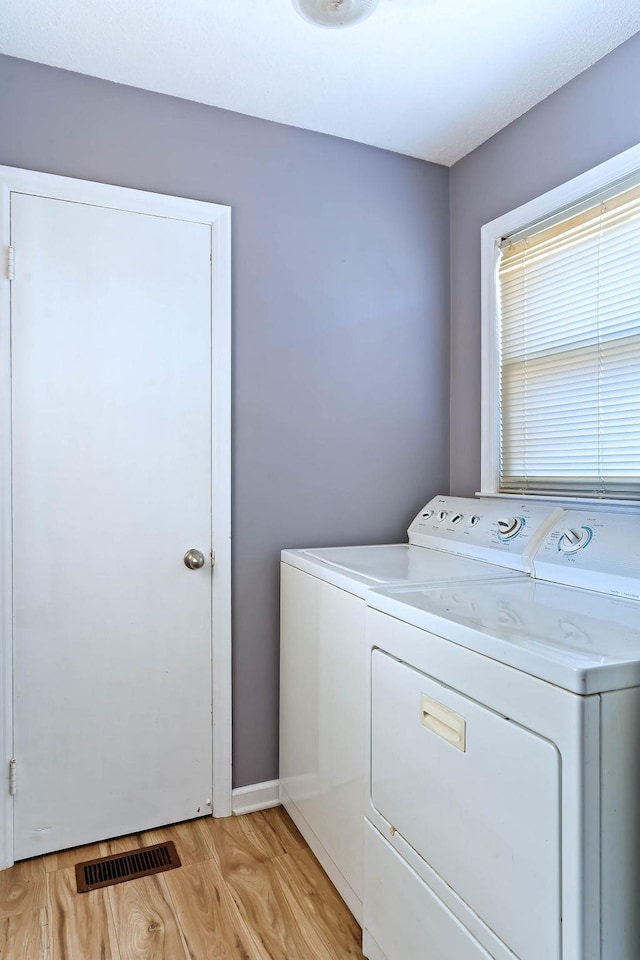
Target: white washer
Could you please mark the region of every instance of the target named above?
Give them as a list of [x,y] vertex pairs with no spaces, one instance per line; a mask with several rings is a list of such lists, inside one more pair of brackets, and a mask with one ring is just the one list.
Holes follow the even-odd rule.
[[366,630],[370,659],[370,762],[365,851],[364,953],[373,960],[620,960],[638,960],[640,950],[640,515],[568,511],[547,535],[532,560],[534,578],[433,586],[394,586],[369,593]]
[[513,501],[505,517],[505,504],[499,501],[436,497],[422,509],[409,528],[409,544],[283,551],[281,573],[280,798],[358,921],[362,922],[366,725],[366,690],[365,597],[372,587],[398,582],[429,581],[449,583],[458,580],[513,576],[528,571],[533,550],[558,513],[544,504]]

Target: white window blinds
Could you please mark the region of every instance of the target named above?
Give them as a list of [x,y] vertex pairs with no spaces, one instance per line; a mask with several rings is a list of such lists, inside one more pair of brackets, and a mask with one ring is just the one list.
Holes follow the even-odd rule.
[[640,499],[640,187],[636,186],[549,226],[502,243],[498,275],[500,373],[500,491],[507,493]]

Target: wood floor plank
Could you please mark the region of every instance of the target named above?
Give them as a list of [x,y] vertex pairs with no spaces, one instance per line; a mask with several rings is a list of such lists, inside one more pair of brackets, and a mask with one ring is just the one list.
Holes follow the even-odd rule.
[[274,848],[279,845],[283,854],[307,848],[306,842],[291,818],[282,805],[260,812],[265,824],[265,830],[273,837],[272,842]]
[[187,955],[178,928],[172,903],[162,874],[129,881],[105,888],[112,909],[117,939],[122,960],[187,960]]
[[189,960],[268,960],[250,933],[240,914],[215,861],[209,859],[167,873],[164,878],[173,902]]
[[99,958],[103,960],[120,960],[121,955],[118,947],[113,920],[107,898],[104,890],[98,890],[85,894],[77,894],[75,874],[73,867],[50,872],[47,876],[52,952],[52,960],[80,960],[84,958]]
[[[305,909],[317,894],[306,873],[295,863],[285,863],[300,854],[286,854],[279,858],[263,859],[248,859],[239,846],[228,846],[222,851],[221,870],[243,918],[271,960],[344,960],[351,957],[362,960],[358,939],[354,944],[353,930],[347,918],[341,915],[335,935],[330,928],[331,919],[339,913],[332,902],[325,916],[319,903],[310,914]],[[304,892],[300,896],[295,893],[295,883],[304,882]],[[340,904],[343,910],[348,913],[345,904]],[[317,862],[315,869],[322,872]],[[346,931],[349,935],[343,940]]]
[[225,878],[241,915],[260,943],[270,960],[306,960],[326,956],[325,944],[306,925],[300,923],[301,918],[294,916],[284,895],[275,879],[273,861],[268,861],[238,864],[230,872],[228,863],[225,870]]
[[102,857],[127,852],[136,849],[142,845],[141,835],[137,834],[133,834],[111,839],[100,844],[100,853],[96,855]]
[[262,862],[306,846],[305,842],[288,816],[282,809],[261,811],[245,815],[219,819],[210,819],[206,824],[218,863],[232,851],[250,861]]
[[214,850],[215,858],[220,864],[226,858],[236,855],[241,859],[260,862],[270,859],[274,856],[274,851],[261,830],[262,822],[252,816],[234,817],[222,819],[213,819],[207,826],[211,836],[211,843]]
[[305,923],[312,925],[327,942],[336,957],[360,960],[363,956],[361,949],[362,930],[309,848],[305,848],[274,861],[274,866],[282,884],[282,888],[295,914],[304,919]]
[[45,872],[53,872],[60,869],[67,869],[71,867],[75,867],[76,863],[97,858],[101,856],[101,843],[95,843],[82,846],[61,851],[44,856],[43,861]]
[[139,834],[142,845],[150,845],[173,839],[182,864],[187,865],[210,859],[214,856],[214,852],[211,832],[206,825],[207,821],[213,818],[202,818],[165,827],[161,827]]
[[0,960],[50,960],[50,947],[49,938],[48,915],[46,908],[40,910],[30,911],[10,916],[0,920]]
[[38,910],[45,906],[47,901],[46,880],[43,858],[39,857],[19,862],[12,867],[0,872],[0,918],[6,917],[25,912]]

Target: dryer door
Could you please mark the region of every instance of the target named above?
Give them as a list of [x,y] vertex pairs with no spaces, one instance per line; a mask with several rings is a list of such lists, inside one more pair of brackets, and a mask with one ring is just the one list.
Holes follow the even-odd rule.
[[372,664],[372,802],[378,811],[520,960],[560,960],[561,949],[560,757],[555,745],[376,649]]

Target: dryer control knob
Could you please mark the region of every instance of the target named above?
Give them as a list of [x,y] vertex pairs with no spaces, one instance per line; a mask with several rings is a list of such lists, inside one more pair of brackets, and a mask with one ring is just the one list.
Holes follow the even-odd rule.
[[559,549],[565,553],[572,553],[584,548],[591,538],[591,531],[589,528],[581,527],[579,528],[566,528],[563,532],[558,545]]

